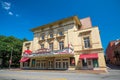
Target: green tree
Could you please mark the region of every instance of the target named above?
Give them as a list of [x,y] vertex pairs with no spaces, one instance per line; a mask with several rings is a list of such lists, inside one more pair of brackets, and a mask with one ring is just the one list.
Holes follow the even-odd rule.
[[22,50],[22,46],[23,42],[27,40],[28,39],[25,39],[21,40],[16,38],[12,36],[7,37],[7,36],[0,35],[0,57],[2,60],[2,67],[8,67],[9,66],[9,62],[11,53],[12,50],[12,67],[19,67],[19,61],[21,57]]

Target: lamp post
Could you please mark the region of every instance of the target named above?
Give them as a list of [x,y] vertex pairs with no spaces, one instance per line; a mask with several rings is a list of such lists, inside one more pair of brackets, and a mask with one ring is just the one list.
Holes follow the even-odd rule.
[[11,51],[9,63],[9,70],[11,68],[12,60],[12,58],[13,48],[12,46]]

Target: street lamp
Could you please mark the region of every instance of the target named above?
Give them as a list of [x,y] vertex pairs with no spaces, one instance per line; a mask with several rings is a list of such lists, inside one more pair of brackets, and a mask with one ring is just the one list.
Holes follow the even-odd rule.
[[9,63],[9,70],[11,68],[12,60],[12,59],[13,47],[11,47],[11,53]]

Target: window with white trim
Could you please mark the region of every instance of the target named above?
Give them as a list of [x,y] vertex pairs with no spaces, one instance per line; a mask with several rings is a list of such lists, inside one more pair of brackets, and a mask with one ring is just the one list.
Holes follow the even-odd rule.
[[60,50],[64,49],[64,42],[62,41],[60,42],[59,43],[59,48]]
[[53,38],[53,34],[51,32],[50,34],[50,38]]
[[45,39],[45,35],[42,35],[41,38],[43,41]]
[[84,37],[84,47],[86,48],[90,48],[90,38],[88,37]]
[[41,44],[41,49],[44,48],[44,44]]
[[53,43],[50,43],[49,46],[49,48],[52,52],[53,50]]
[[61,31],[57,34],[59,34],[59,36],[63,36],[63,32]]

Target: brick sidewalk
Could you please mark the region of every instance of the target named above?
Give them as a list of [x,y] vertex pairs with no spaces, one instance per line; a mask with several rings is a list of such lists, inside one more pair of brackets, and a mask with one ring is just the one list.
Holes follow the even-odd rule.
[[67,73],[82,73],[95,74],[102,74],[107,73],[107,71],[101,70],[25,70],[18,68],[16,69],[8,69],[6,70],[17,71],[24,71],[37,72],[54,72]]

